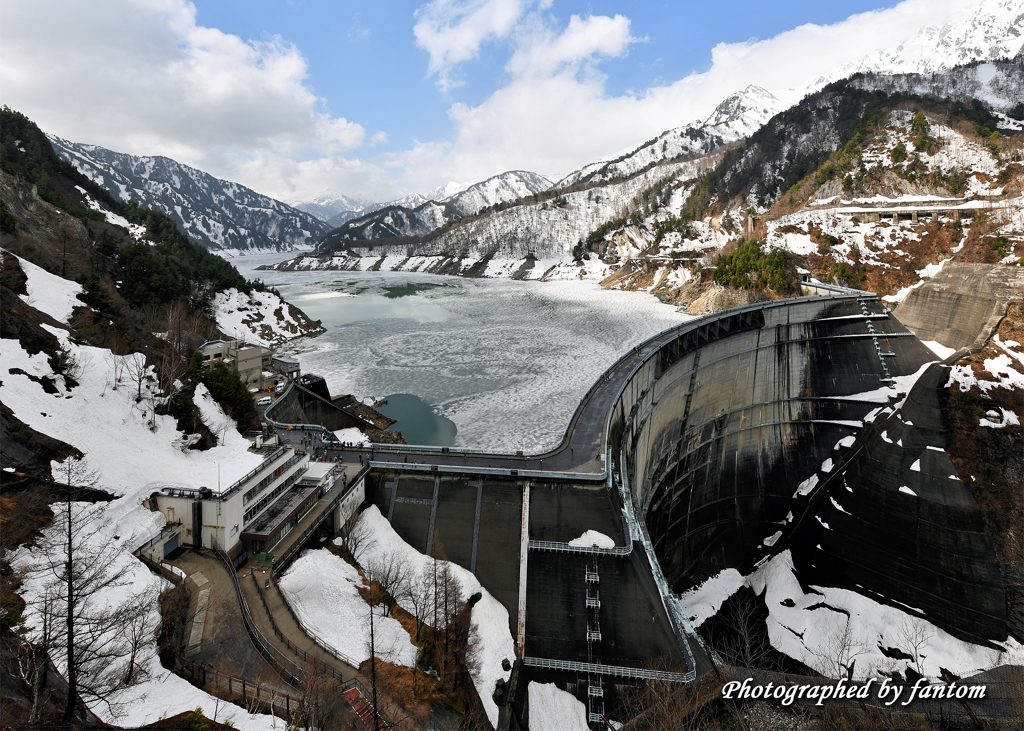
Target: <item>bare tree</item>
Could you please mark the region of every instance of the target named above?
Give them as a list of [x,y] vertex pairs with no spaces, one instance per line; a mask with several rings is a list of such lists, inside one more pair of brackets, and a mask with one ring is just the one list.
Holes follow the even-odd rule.
[[134,596],[128,603],[119,607],[123,645],[127,651],[124,661],[123,685],[130,686],[149,678],[148,671],[139,662],[141,652],[149,641],[156,636],[158,629],[157,614],[152,611],[158,601],[158,594],[155,588],[151,587]]
[[83,374],[91,365],[91,357],[76,352],[68,342],[61,344],[59,349],[50,360],[50,364],[53,371],[64,376],[67,381],[77,383]]
[[116,355],[112,350],[107,352],[105,358],[111,371],[112,381],[112,390],[116,390],[123,376],[125,368],[125,359],[121,356]]
[[375,541],[369,528],[366,523],[356,520],[347,531],[342,534],[342,541],[341,548],[348,553],[352,560],[358,561],[363,552],[375,545]]
[[301,679],[301,696],[300,707],[296,712],[299,724],[310,731],[316,731],[337,728],[346,702],[340,691],[340,685],[328,666],[315,657],[311,662],[306,664]]
[[823,643],[814,648],[810,648],[812,656],[811,665],[824,676],[835,679],[848,677],[857,658],[868,653],[869,649],[853,634],[850,617],[845,617],[835,619],[830,625],[828,632]]
[[401,596],[407,605],[411,607],[416,623],[416,638],[418,639],[434,601],[433,588],[433,583],[425,572],[418,575],[410,574],[408,579],[401,591]]
[[130,378],[137,386],[137,394],[136,403],[142,400],[142,387],[148,376],[148,372],[147,359],[145,354],[136,351],[124,357],[124,367]]
[[181,385],[180,379],[188,371],[188,364],[184,358],[170,342],[165,342],[162,356],[158,364],[158,380],[160,392],[167,397],[173,396],[179,389]]
[[924,668],[923,659],[935,636],[934,630],[925,620],[907,615],[903,617],[896,629],[896,640],[901,649],[905,649],[912,657],[915,669],[919,674],[924,675]]
[[39,601],[44,610],[40,614],[41,620],[37,626],[29,627],[24,623],[24,618],[8,632],[2,634],[7,655],[11,658],[10,667],[25,684],[28,688],[31,699],[31,706],[25,722],[32,724],[39,720],[47,678],[48,654],[52,648],[55,636],[54,624],[50,607],[52,600],[50,592],[46,591]]
[[767,611],[761,600],[752,590],[744,588],[732,595],[723,605],[718,613],[706,623],[711,636],[711,644],[727,664],[748,668],[777,669],[777,653],[771,645],[766,622]]
[[47,630],[53,633],[47,643],[50,654],[64,658],[68,691],[62,721],[74,723],[82,701],[103,703],[114,716],[124,710],[115,697],[116,692],[143,679],[138,664],[140,654],[155,632],[151,617],[152,602],[144,595],[124,603],[123,591],[126,581],[119,569],[123,559],[123,545],[100,533],[102,506],[75,501],[82,491],[96,486],[96,474],[83,459],[69,457],[54,467],[54,477],[63,485],[63,501],[54,504],[55,524],[41,537],[26,575],[42,588],[33,607],[44,629],[34,637],[45,641]]
[[[460,616],[465,605],[460,583],[456,580],[449,561],[435,561],[435,582],[434,641],[435,663],[439,676],[453,687],[457,687],[460,662],[461,637],[463,628]],[[465,630],[468,634],[468,617]]]
[[[720,694],[716,692],[723,682],[709,673],[692,683],[679,683],[662,680],[648,680],[623,687],[623,701],[629,720],[621,727],[631,731],[671,729],[687,730],[723,728],[714,717],[714,711],[708,707]],[[666,671],[678,671],[678,668],[669,667],[662,659],[650,661],[651,669]],[[746,728],[741,723],[738,728]]]
[[410,579],[410,569],[408,564],[396,550],[383,555],[364,569],[367,577],[376,587],[379,592],[378,598],[383,604],[383,616],[390,616],[398,597],[402,596]]

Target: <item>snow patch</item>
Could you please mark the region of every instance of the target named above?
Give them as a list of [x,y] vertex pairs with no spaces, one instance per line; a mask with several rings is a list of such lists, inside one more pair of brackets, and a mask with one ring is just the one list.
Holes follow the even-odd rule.
[[532,681],[528,685],[529,701],[529,726],[532,731],[589,731],[586,705],[571,694],[562,690],[552,682],[544,684]]
[[[343,559],[324,549],[304,551],[300,556],[278,581],[279,588],[290,604],[303,627],[345,657],[352,658],[357,666],[370,657],[370,607],[358,593],[358,589],[364,582],[358,571]],[[393,617],[383,617],[384,605],[376,605],[373,609],[375,655],[383,660],[408,667],[415,666],[417,651],[404,627]]]
[[[492,697],[497,680],[508,680],[509,673],[501,668],[502,660],[512,661],[515,656],[515,647],[509,626],[509,615],[505,607],[492,596],[468,570],[449,562],[450,571],[462,588],[463,598],[466,599],[478,591],[482,596],[472,609],[471,629],[479,654],[479,662],[473,680],[492,726],[497,726],[498,709]],[[356,530],[365,530],[374,540],[361,542],[356,551],[356,559],[363,567],[394,554],[409,566],[414,581],[426,582],[431,574],[432,558],[421,553],[406,543],[396,532],[374,505],[362,513],[356,525]],[[415,609],[407,599],[398,601],[411,614]]]
[[680,596],[680,601],[687,611],[694,626],[698,627],[707,619],[715,615],[727,599],[746,584],[745,577],[735,569],[729,568],[723,570],[696,587],[686,592]]
[[20,257],[16,257],[27,278],[26,286],[28,295],[18,295],[26,304],[43,312],[58,321],[67,324],[72,316],[74,308],[86,306],[76,297],[83,292],[82,286],[53,274]]
[[599,532],[592,530],[587,530],[579,537],[571,540],[568,544],[571,546],[595,546],[601,548],[614,548],[615,544],[614,540],[608,536]]

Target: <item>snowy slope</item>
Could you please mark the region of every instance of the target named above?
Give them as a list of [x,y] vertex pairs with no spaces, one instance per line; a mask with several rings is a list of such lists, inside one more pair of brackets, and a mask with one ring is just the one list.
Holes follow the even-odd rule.
[[[136,403],[137,384],[113,380],[115,356],[105,349],[76,345],[67,339],[68,333],[58,328],[49,328],[84,366],[76,387],[69,389],[61,376],[54,376],[44,352],[30,356],[16,339],[0,339],[5,369],[22,371],[5,374],[0,384],[0,401],[31,428],[66,442],[84,453],[86,464],[97,472],[99,486],[119,497],[103,506],[93,525],[99,530],[96,540],[123,544],[127,550],[117,560],[131,591],[104,598],[113,603],[141,593],[148,588],[162,590],[164,582],[128,553],[158,532],[165,522],[163,514],[146,509],[141,502],[160,487],[215,485],[218,475],[228,485],[262,462],[215,404],[202,396],[204,417],[215,430],[226,425],[220,445],[206,451],[181,451],[185,439],[172,416],[152,416],[149,384],[142,385],[143,399]],[[104,719],[133,727],[200,706],[212,710],[217,700],[161,667],[154,637],[139,662],[152,675],[149,681],[126,692],[121,699],[129,703],[127,716],[115,719],[101,706],[92,709]],[[28,275],[30,291],[50,293],[36,301],[56,316],[67,306],[72,289],[69,282],[19,260]],[[273,728],[275,723],[269,716],[253,716],[221,701],[222,721],[230,716],[234,725],[255,731]],[[28,580],[21,591],[28,602],[29,624],[39,626],[32,613],[43,586]],[[30,550],[20,549],[11,562],[23,567],[37,561]],[[58,393],[48,393],[36,378],[54,377]],[[154,605],[152,621],[156,623],[158,610]]]
[[870,73],[852,82],[854,87],[872,90],[881,90],[887,93],[902,92],[959,101],[970,104],[974,98],[984,101],[995,110],[1005,112],[1024,99],[1024,75],[1020,61],[995,61],[948,69],[942,69],[922,74],[878,74]]
[[[370,607],[357,591],[365,583],[359,572],[343,559],[324,549],[304,551],[278,580],[278,587],[285,596],[305,630],[325,642],[357,667],[370,657]],[[377,657],[397,665],[414,666],[418,649],[412,643],[408,633],[395,617],[383,617],[383,605],[374,606],[374,650]]]
[[857,72],[896,73],[927,73],[973,62],[1012,58],[1021,52],[1024,41],[1024,8],[1018,0],[981,0],[964,3],[940,26],[926,25],[910,35],[894,49],[884,49],[872,52],[855,62],[846,65],[821,78],[812,87],[819,88],[830,82],[847,77]]
[[165,157],[140,157],[112,151],[98,146],[75,143],[50,135],[49,140],[58,154],[70,162],[81,172],[110,191],[117,200],[134,200],[143,206],[160,210],[175,219],[182,231],[195,241],[218,253],[226,254],[310,248],[320,236],[328,230],[328,226],[315,217],[236,183],[225,181]]
[[73,309],[85,305],[76,297],[84,291],[81,285],[56,276],[18,256],[19,263],[26,276],[27,295],[18,295],[26,304],[43,312],[59,322],[68,323],[73,313]]
[[[848,590],[818,586],[803,587],[794,568],[790,550],[786,549],[773,557],[747,576],[739,576],[734,569],[726,569],[700,586],[682,595],[681,600],[697,627],[744,584],[763,597],[769,613],[767,625],[771,646],[819,671],[833,676],[837,642],[846,642],[855,658],[856,679],[891,671],[903,672],[914,661],[896,660],[883,653],[882,648],[898,648],[912,658],[917,654],[923,675],[939,677],[944,668],[960,676],[968,676],[1002,663],[1017,664],[1024,662],[1024,646],[1011,638],[1002,643],[1003,651],[961,641],[923,619]],[[824,606],[832,610],[824,621],[820,609]]]

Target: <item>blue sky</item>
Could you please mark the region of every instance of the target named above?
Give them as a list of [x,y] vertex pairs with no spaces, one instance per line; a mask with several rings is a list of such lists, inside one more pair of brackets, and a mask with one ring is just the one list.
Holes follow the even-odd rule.
[[[245,38],[264,39],[277,36],[297,46],[309,63],[309,85],[326,100],[332,113],[355,120],[370,129],[387,131],[389,142],[385,149],[404,149],[414,142],[436,139],[452,134],[447,111],[453,101],[477,106],[509,79],[504,67],[514,45],[506,39],[487,43],[471,61],[460,65],[459,76],[465,85],[442,92],[436,86],[436,76],[428,76],[428,53],[416,44],[413,29],[421,2],[393,2],[288,0],[199,0],[196,22]],[[572,16],[627,16],[632,35],[642,40],[631,45],[627,56],[605,59],[599,69],[608,76],[606,91],[615,96],[644,90],[710,68],[712,48],[719,43],[743,42],[753,38],[766,39],[806,23],[831,24],[857,13],[893,6],[883,0],[848,0],[828,3],[804,0],[721,0],[717,2],[579,2],[560,0],[546,11],[553,23],[564,24]]]
[[0,101],[27,114],[48,133],[133,154],[163,155],[288,201],[311,198],[329,187],[356,198],[386,200],[451,182],[473,182],[510,169],[525,169],[551,176],[564,175],[585,164],[631,148],[664,131],[707,116],[724,97],[754,83],[791,102],[822,78],[876,50],[894,48],[929,23],[964,14],[983,0],[849,0],[827,3],[793,0],[694,2],[625,2],[621,0],[433,0],[382,3],[359,0],[105,0],[99,4],[69,0],[0,0]]

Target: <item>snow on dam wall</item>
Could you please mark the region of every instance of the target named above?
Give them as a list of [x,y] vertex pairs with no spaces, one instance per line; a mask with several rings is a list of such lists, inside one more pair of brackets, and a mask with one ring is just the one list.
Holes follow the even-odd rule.
[[[729,566],[747,573],[757,561],[784,547],[791,548],[800,578],[815,584],[841,587],[918,609],[950,633],[969,640],[1006,639],[1005,599],[991,543],[983,531],[979,508],[945,456],[944,421],[938,401],[945,381],[929,350],[876,300],[849,298],[788,300],[723,312],[720,318],[685,329],[641,364],[625,384],[609,418],[609,443],[619,475],[632,491],[666,577],[674,591],[682,592]],[[896,419],[889,432],[901,432],[900,454],[884,453],[897,442],[880,425]],[[921,452],[939,454],[946,459],[921,471]],[[913,496],[900,488],[917,485]],[[909,388],[923,371],[918,387]],[[901,415],[913,408],[914,419]]]

